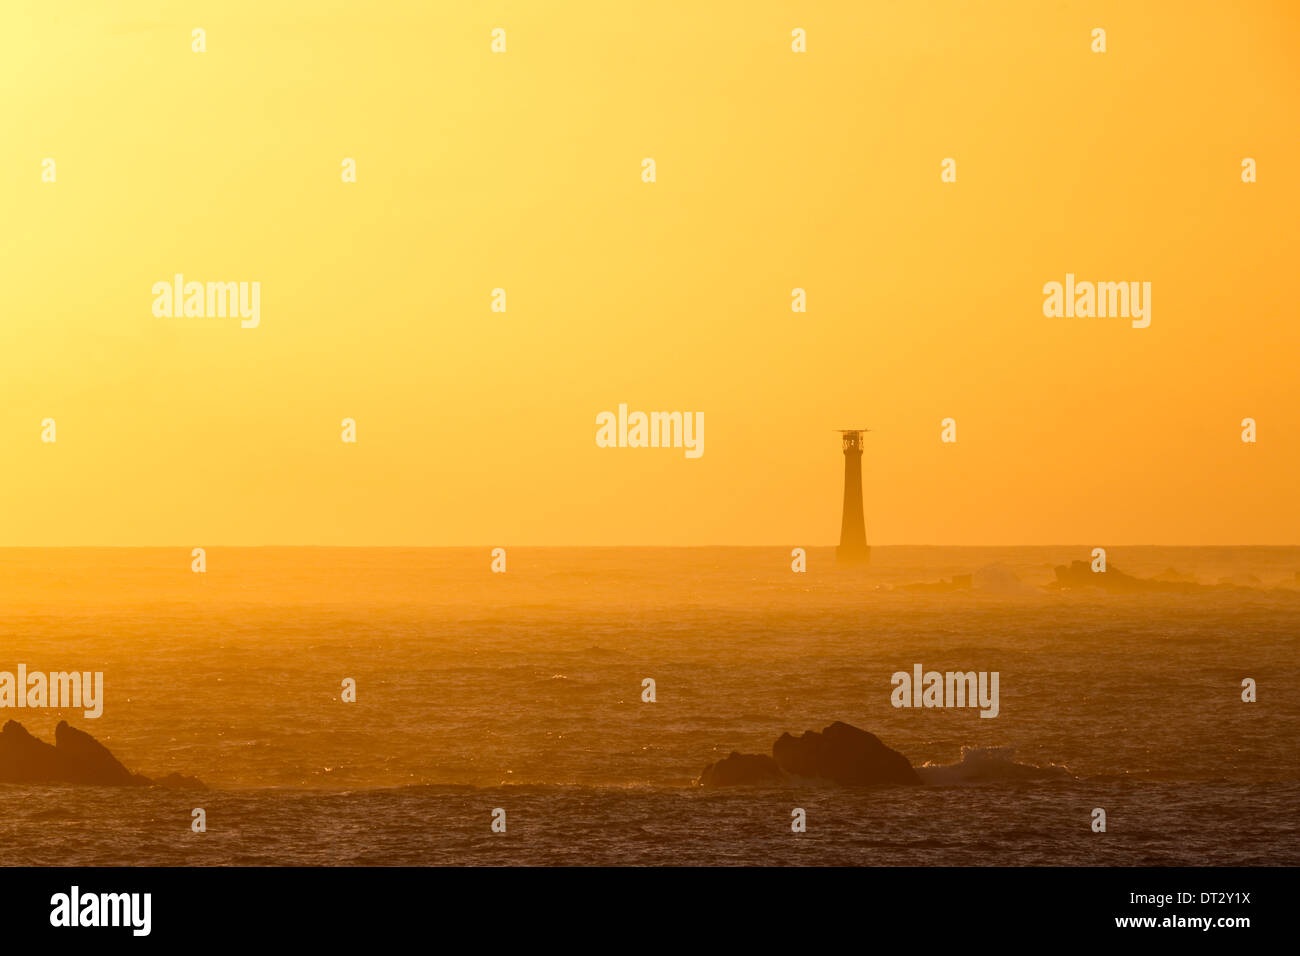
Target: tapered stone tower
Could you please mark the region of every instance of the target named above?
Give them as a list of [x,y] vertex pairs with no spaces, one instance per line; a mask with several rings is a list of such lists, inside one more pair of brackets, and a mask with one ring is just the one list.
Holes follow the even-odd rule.
[[836,554],[837,563],[865,563],[869,561],[870,549],[866,542],[863,502],[861,462],[863,450],[862,438],[868,429],[840,429],[845,460],[844,481],[844,493],[840,542]]

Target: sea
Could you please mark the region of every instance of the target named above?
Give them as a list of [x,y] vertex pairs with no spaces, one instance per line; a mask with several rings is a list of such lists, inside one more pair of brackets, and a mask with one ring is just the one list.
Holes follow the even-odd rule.
[[[0,714],[50,742],[60,719],[92,734],[131,770],[157,778],[175,772],[203,779],[208,790],[0,785],[0,861],[7,865],[974,865],[1300,865],[1300,547],[1112,547],[1109,567],[1172,583],[1167,591],[1058,590],[1054,568],[1091,557],[1091,545],[1051,547],[874,547],[868,566],[837,566],[833,548],[807,548],[805,572],[794,572],[792,548],[506,548],[506,572],[492,572],[492,548],[207,547],[202,574],[188,548],[0,549],[0,671],[103,671],[103,714],[5,707]],[[780,734],[819,730],[837,720],[868,730],[920,768],[923,786],[849,788],[804,779],[777,786],[706,789],[696,783],[705,766],[733,752],[767,754]],[[984,719],[977,708],[895,708],[892,674],[927,670],[999,672],[999,714]]]

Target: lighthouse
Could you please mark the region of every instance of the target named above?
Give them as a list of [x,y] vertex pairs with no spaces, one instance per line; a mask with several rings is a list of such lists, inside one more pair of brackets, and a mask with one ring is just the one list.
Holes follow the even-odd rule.
[[863,502],[861,461],[863,450],[862,439],[867,429],[840,429],[844,456],[844,492],[840,543],[836,552],[836,558],[838,563],[865,563],[869,561],[870,550],[866,542]]

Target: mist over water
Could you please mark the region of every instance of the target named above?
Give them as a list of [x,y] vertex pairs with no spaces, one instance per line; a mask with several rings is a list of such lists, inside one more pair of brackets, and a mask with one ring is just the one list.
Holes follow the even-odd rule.
[[[790,572],[790,548],[580,549],[508,548],[508,573],[489,574],[489,549],[208,548],[208,573],[192,574],[187,549],[0,549],[0,669],[103,670],[104,716],[88,721],[77,711],[0,710],[46,740],[60,718],[95,735],[135,772],[194,774],[217,790],[205,793],[0,786],[0,840],[8,863],[553,863],[1300,863],[1300,832],[1292,820],[1300,791],[1300,631],[1299,548],[1111,548],[1109,564],[1141,578],[1167,573],[1207,586],[1182,593],[1118,594],[1046,591],[1054,566],[1089,557],[1085,546],[1055,548],[875,548],[868,568],[836,568],[832,549],[809,549],[807,574]],[[733,751],[767,753],[780,733],[820,729],[838,718],[871,731],[922,770],[931,786],[862,791],[810,786],[711,793],[691,786],[705,765]],[[992,720],[973,709],[894,709],[889,676],[919,663],[927,670],[999,671],[1000,713]],[[974,573],[973,590],[921,593],[904,587]],[[794,839],[788,827],[792,806],[809,810],[809,832]],[[190,834],[190,807],[208,809],[209,833]],[[507,807],[509,833],[489,833],[489,812]],[[1109,832],[1090,833],[1089,812],[1106,807]],[[1258,703],[1241,702],[1242,678],[1258,681]],[[339,701],[343,678],[357,680],[357,703]],[[641,702],[641,680],[655,678],[658,702]]]

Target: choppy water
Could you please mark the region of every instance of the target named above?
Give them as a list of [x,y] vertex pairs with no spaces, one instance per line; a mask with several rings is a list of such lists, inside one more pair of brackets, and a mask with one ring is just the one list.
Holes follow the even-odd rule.
[[[877,548],[867,570],[836,569],[829,550],[812,549],[807,574],[791,574],[789,549],[510,549],[506,575],[489,574],[489,549],[208,549],[208,574],[191,574],[188,549],[0,549],[0,668],[104,670],[107,701],[99,721],[51,711],[0,711],[48,740],[59,718],[92,732],[134,771],[198,775],[216,789],[205,794],[0,786],[0,845],[5,863],[498,863],[1211,864],[1300,863],[1300,694],[1300,548],[1114,548],[1110,564],[1143,577],[1173,569],[1208,586],[1227,579],[1250,586],[1135,597],[1042,591],[1055,565],[1089,556],[1080,548]],[[837,718],[871,730],[917,765],[960,763],[963,748],[1012,747],[1019,764],[1067,767],[1064,777],[863,791],[808,787],[708,792],[690,786],[705,764],[733,750],[765,754],[780,732],[819,729]],[[999,670],[1000,716],[988,720],[975,710],[893,709],[889,675],[919,662],[928,670]],[[898,587],[988,569],[977,592],[916,593]],[[1092,834],[1089,814],[1098,805],[1108,812],[1108,833]],[[808,833],[790,833],[790,809],[808,810]],[[206,808],[208,833],[190,833],[190,809]],[[507,809],[508,833],[489,832],[492,808]],[[1240,701],[1242,677],[1258,681],[1259,702]],[[338,700],[343,677],[357,679],[357,703]],[[642,678],[656,679],[657,702],[640,701]]]

